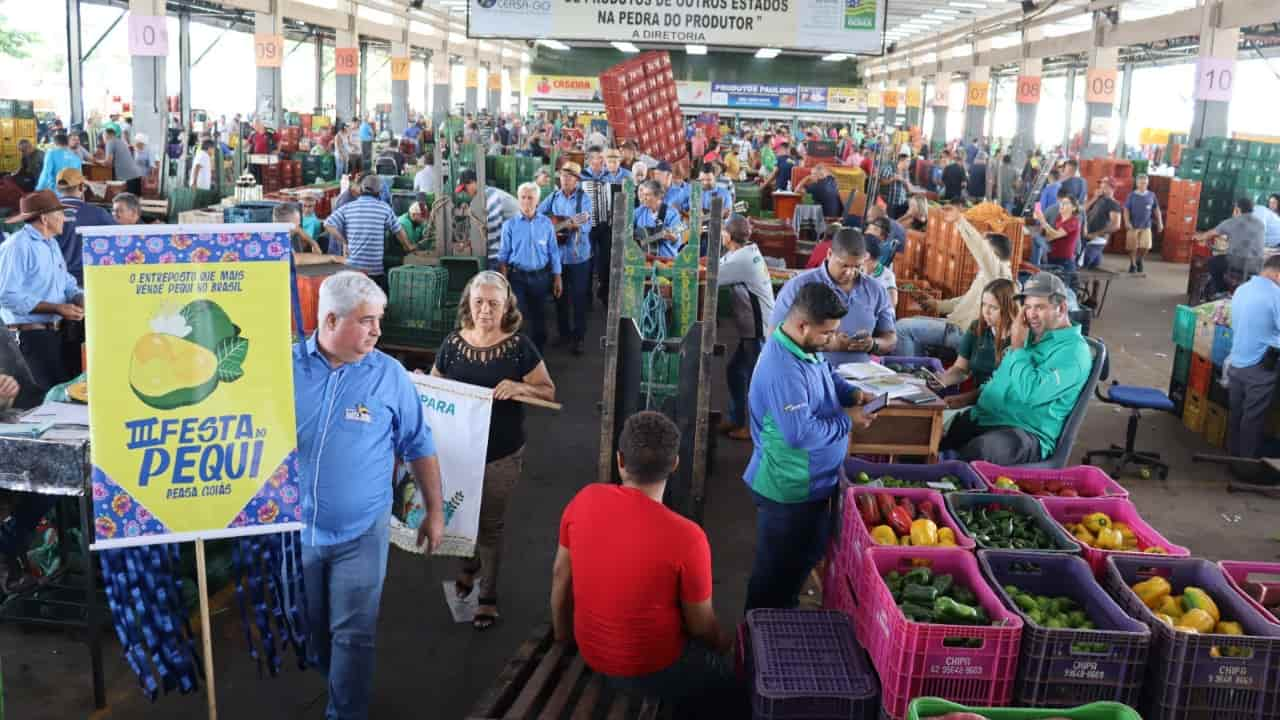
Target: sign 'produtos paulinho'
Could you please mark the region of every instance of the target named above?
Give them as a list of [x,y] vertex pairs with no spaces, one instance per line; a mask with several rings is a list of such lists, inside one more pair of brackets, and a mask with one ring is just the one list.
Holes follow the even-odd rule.
[[474,38],[506,38],[689,43],[716,46],[746,46],[878,55],[883,52],[884,13],[887,0],[469,0],[468,36]]

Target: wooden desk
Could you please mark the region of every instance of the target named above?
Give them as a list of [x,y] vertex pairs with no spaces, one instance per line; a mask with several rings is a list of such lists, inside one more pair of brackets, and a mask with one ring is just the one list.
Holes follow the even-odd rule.
[[871,427],[865,430],[856,430],[850,435],[849,454],[889,455],[889,462],[895,462],[899,456],[924,456],[927,463],[936,463],[943,429],[943,412],[947,406],[942,400],[920,405],[895,400],[878,413]]

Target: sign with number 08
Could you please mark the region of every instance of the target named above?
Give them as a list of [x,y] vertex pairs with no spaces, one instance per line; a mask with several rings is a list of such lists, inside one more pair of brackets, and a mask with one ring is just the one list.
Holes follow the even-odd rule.
[[255,56],[255,66],[261,68],[281,68],[283,60],[283,36],[270,34],[255,34],[254,38]]
[[169,48],[167,29],[167,20],[165,16],[152,16],[138,15],[130,12],[128,22],[128,44],[130,56],[167,56]]
[[390,61],[391,69],[391,79],[394,81],[406,81],[410,79],[410,64],[411,62],[409,57],[392,57]]
[[1040,76],[1019,76],[1017,79],[1017,95],[1016,99],[1018,104],[1035,104],[1039,102],[1041,93],[1042,80]]
[[1200,57],[1197,61],[1196,74],[1195,99],[1202,101],[1211,101],[1226,102],[1231,100],[1234,80],[1234,61],[1228,58]]
[[1117,70],[1111,69],[1090,68],[1087,73],[1086,80],[1086,102],[1093,103],[1114,104],[1117,87]]
[[353,76],[357,74],[358,62],[358,48],[335,48],[335,75],[344,76]]

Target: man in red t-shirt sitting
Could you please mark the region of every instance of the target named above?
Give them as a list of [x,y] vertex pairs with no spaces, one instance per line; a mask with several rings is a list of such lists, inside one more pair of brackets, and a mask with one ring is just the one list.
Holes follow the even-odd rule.
[[712,605],[711,555],[706,535],[699,526],[661,504],[667,478],[677,467],[680,435],[676,425],[660,413],[646,411],[628,418],[619,439],[617,459],[622,485],[592,483],[579,492],[563,513],[553,575],[551,603],[556,641],[576,642],[586,664],[620,690],[672,700],[709,700],[735,688],[731,658],[732,636],[721,628]]

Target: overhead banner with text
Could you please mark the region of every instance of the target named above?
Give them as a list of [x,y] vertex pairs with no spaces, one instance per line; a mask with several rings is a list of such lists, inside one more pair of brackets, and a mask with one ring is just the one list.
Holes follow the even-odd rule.
[[291,352],[289,234],[287,225],[130,226],[82,228],[88,312],[86,326],[89,374],[91,378],[90,423],[95,549],[202,538],[207,539],[300,529]]
[[598,78],[591,76],[575,76],[541,75],[529,74],[526,80],[525,93],[528,98],[546,100],[551,99],[585,101],[600,101],[601,96]]
[[883,55],[884,16],[888,0],[534,0],[469,0],[467,36],[473,38],[541,39],[681,43],[735,47],[747,46],[874,55]]
[[747,83],[711,83],[711,104],[719,106],[749,108],[780,108],[791,109],[797,106],[797,86]]

